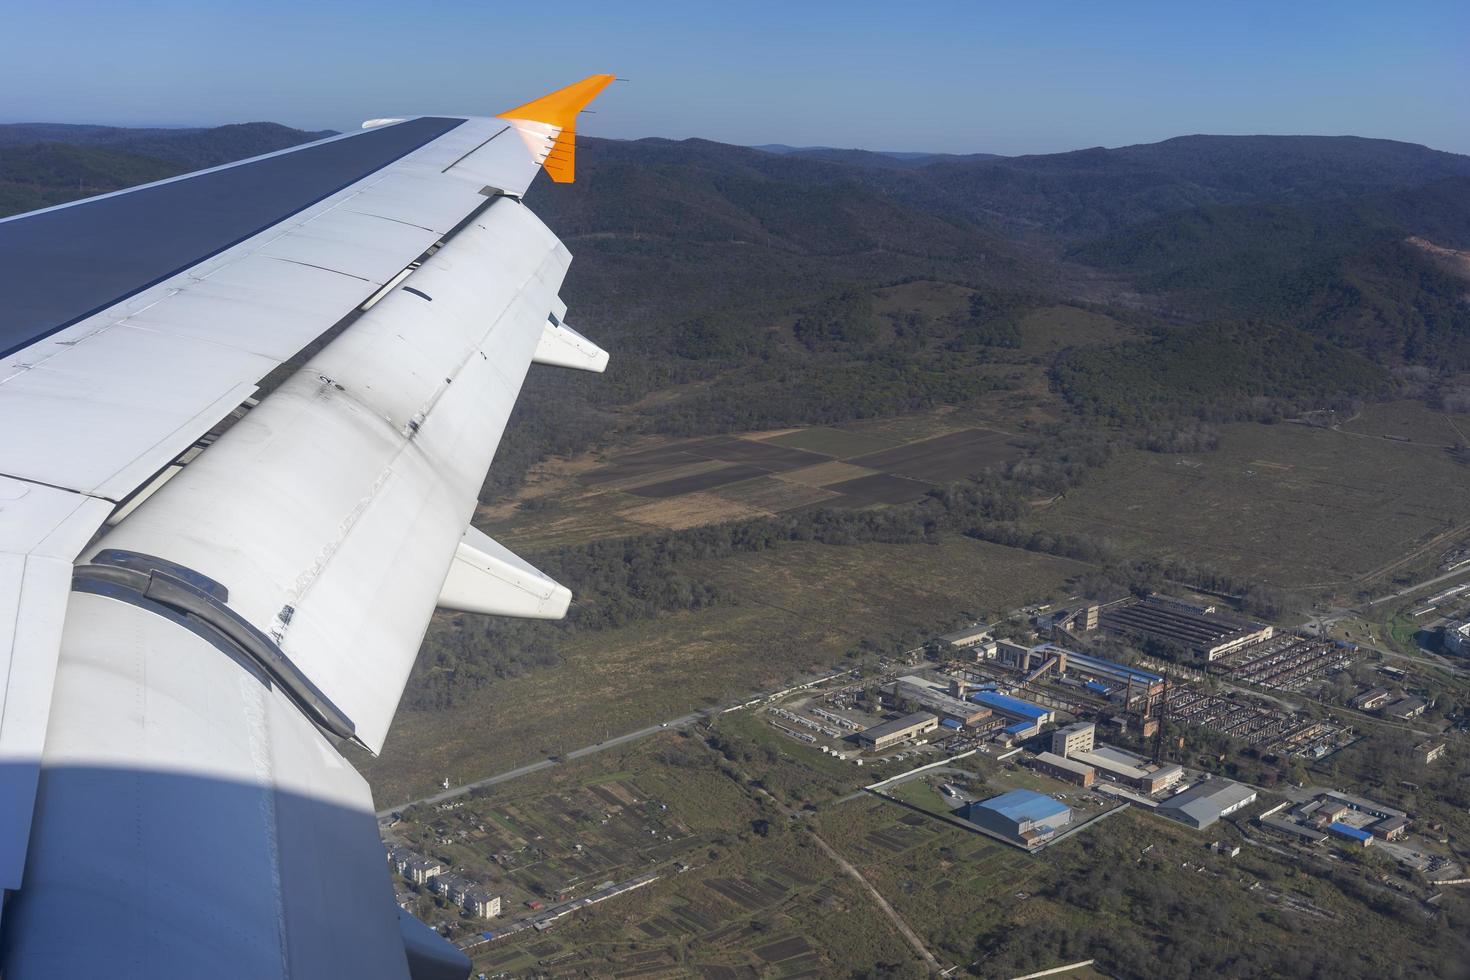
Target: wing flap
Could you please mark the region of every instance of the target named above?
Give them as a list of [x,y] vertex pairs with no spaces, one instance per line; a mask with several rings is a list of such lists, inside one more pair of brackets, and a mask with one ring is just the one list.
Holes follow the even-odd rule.
[[356,724],[358,737],[375,752],[380,748],[423,634],[567,268],[568,253],[532,214],[513,200],[501,198],[173,479],[110,532],[105,546],[163,557],[226,585],[230,607],[275,640],[288,658]]
[[471,527],[465,531],[437,600],[438,607],[455,611],[522,618],[560,619],[565,616],[571,600],[571,592],[479,530]]
[[101,525],[111,507],[104,501],[0,476],[0,620],[0,691],[4,692],[0,722],[0,888],[13,889],[21,883],[32,816],[32,806],[48,724],[56,666],[71,583],[72,559]]
[[561,321],[554,313],[546,322],[535,355],[535,363],[569,368],[599,373],[605,371],[609,358],[608,353]]

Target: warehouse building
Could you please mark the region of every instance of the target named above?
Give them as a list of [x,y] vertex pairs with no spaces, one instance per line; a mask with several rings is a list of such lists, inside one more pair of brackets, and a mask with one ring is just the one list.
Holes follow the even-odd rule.
[[1349,703],[1351,707],[1365,711],[1373,711],[1383,707],[1389,702],[1391,695],[1387,688],[1375,687],[1352,698]]
[[1033,767],[1039,772],[1060,780],[1073,783],[1088,789],[1095,783],[1096,771],[1092,766],[1049,752],[1041,752],[1032,761]]
[[1239,648],[1270,639],[1274,634],[1274,626],[1234,619],[1215,614],[1195,611],[1186,604],[1160,597],[1152,597],[1146,600],[1113,606],[1102,614],[1100,622],[1102,630],[1136,639],[1153,639],[1180,647],[1212,662]]
[[1095,740],[1095,725],[1090,722],[1077,722],[1052,732],[1051,752],[1066,758],[1077,752],[1088,752],[1093,749]]
[[1242,809],[1257,799],[1257,792],[1252,788],[1221,777],[1211,777],[1161,803],[1157,809],[1158,813],[1197,829],[1203,829],[1212,825],[1222,817]]
[[877,751],[936,730],[939,726],[939,721],[936,715],[926,712],[917,712],[869,728],[858,734],[858,740],[867,748]]
[[912,676],[898,679],[886,692],[895,707],[909,706],[932,713],[941,718],[952,719],[962,725],[974,725],[990,716],[991,710],[966,700],[953,697],[931,686],[920,677]]
[[1072,820],[1070,808],[1054,798],[1028,790],[1014,790],[1000,796],[968,804],[965,816],[970,822],[1006,838],[1023,847],[1032,848],[1038,847],[1053,837]]

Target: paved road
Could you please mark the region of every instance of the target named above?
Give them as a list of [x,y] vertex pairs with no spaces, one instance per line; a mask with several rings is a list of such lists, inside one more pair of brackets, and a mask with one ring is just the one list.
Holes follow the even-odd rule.
[[[378,811],[376,815],[381,819],[415,804],[439,804],[479,789],[512,780],[560,764],[562,758],[550,757],[512,770],[456,786],[422,798],[401,803]],[[577,759],[653,735],[663,730],[686,727],[720,713],[722,708],[714,707],[689,713],[671,720],[617,736],[567,752],[564,757],[568,760]],[[738,704],[765,699],[837,678],[845,674],[847,670],[840,670],[793,685],[778,692],[766,692],[753,695]]]
[[[475,790],[505,782],[555,766],[562,761],[552,756],[502,773],[471,782],[458,785],[429,796],[394,806],[377,812],[379,819],[416,804],[436,805],[469,793]],[[570,751],[565,755],[565,759],[576,759],[644,738],[666,729],[685,727],[707,717],[710,712],[702,711],[688,714],[664,723],[653,725]]]
[[1369,601],[1365,603],[1365,608],[1370,608],[1379,604],[1403,597],[1425,588],[1458,578],[1463,577],[1470,573],[1470,569],[1464,568],[1459,568],[1404,587],[1395,592]]
[[400,804],[377,812],[379,819],[416,804],[438,804],[468,793],[476,789],[490,786],[536,772],[557,765],[556,761],[548,758],[502,773],[473,782],[459,785],[430,796],[413,801]]
[[642,729],[621,735],[565,753],[567,759],[576,759],[655,734],[664,729],[686,727],[710,716],[711,711],[701,711],[690,713],[667,722],[648,726]]

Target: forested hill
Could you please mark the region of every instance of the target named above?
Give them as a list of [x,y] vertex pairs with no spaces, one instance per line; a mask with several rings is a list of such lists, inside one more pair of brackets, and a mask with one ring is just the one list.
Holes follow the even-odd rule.
[[[1470,317],[1459,249],[1470,247],[1470,158],[1405,143],[1349,137],[1188,136],[1147,145],[1003,158],[731,146],[706,140],[582,140],[577,184],[532,187],[533,206],[578,257],[565,291],[582,324],[624,356],[595,389],[580,379],[548,381],[546,402],[525,407],[542,424],[523,428],[525,449],[506,444],[497,472],[513,480],[533,452],[573,449],[607,428],[605,410],[667,391],[635,424],[685,432],[837,421],[958,401],[1023,381],[1008,361],[1046,370],[1053,390],[1083,414],[1156,426],[1167,416],[1232,414],[1232,404],[1296,406],[1388,393],[1386,369],[1413,363],[1450,385],[1470,364]],[[259,123],[204,130],[140,130],[37,124],[0,126],[0,210],[27,210],[288,146],[324,135]],[[1059,304],[1101,312],[1128,329],[1111,353],[1065,352],[1096,341],[1063,333],[1041,342],[1027,334],[1030,313]],[[1181,362],[1220,340],[1249,356],[1222,363],[1214,385],[1175,370],[1113,385],[1101,367],[1129,376],[1141,365]],[[943,283],[942,301],[899,301],[882,290],[903,282]],[[1312,352],[1289,371],[1276,370],[1272,350]]]
[[1293,203],[1338,199],[1417,186],[1442,178],[1470,176],[1470,158],[1411,144],[1351,137],[1188,136],[1145,145],[958,163],[941,162],[889,178],[893,191],[923,206],[993,223],[1014,232],[1037,233],[1079,241],[1180,210],[1220,204]]
[[0,124],[0,215],[24,212],[267,153],[334,134],[329,132],[306,132],[272,123],[249,123],[202,129],[131,129],[114,127],[39,123]]

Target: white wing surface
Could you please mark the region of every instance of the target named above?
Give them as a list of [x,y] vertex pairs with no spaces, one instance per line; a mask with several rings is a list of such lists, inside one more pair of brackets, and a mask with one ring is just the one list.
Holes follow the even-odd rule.
[[[366,785],[336,750],[347,739],[379,752],[434,606],[500,614],[560,617],[570,593],[468,525],[479,489],[531,363],[602,369],[607,355],[565,324],[558,292],[571,255],[520,200],[538,168],[571,180],[575,114],[612,79],[596,76],[495,118],[426,117],[378,122],[362,132],[0,223],[0,649],[0,883],[8,890],[3,921],[4,976],[399,976],[468,963],[401,935]],[[324,334],[333,338],[257,402],[260,381]]]

